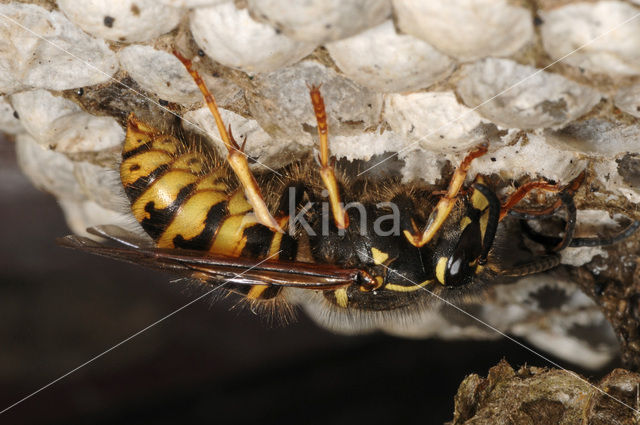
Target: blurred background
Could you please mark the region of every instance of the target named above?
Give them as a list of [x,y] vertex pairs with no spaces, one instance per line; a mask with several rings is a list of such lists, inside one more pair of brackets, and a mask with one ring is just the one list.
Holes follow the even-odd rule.
[[[488,369],[504,357],[514,368],[522,364],[549,366],[545,361],[506,339],[494,341],[446,342],[438,340],[405,340],[378,334],[350,337],[335,335],[315,326],[300,311],[296,322],[285,327],[270,327],[250,312],[230,310],[233,302],[203,299],[2,414],[0,420],[2,424],[163,423],[214,421],[221,423],[281,423],[291,421],[313,424],[382,423],[442,423],[453,418],[453,398],[462,379],[471,372],[486,376]],[[0,411],[196,298],[201,292],[170,281],[170,276],[56,247],[55,239],[70,233],[54,198],[33,188],[17,167],[12,143],[0,138],[0,345]],[[596,379],[616,364],[600,372],[587,371],[553,358],[559,364]]]

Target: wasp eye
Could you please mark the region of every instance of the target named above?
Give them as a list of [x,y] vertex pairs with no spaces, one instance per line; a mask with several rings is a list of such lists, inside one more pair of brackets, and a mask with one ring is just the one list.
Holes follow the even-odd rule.
[[454,277],[460,274],[462,270],[463,264],[463,259],[461,258],[452,259],[454,260],[452,261],[448,268],[449,275],[453,277]]

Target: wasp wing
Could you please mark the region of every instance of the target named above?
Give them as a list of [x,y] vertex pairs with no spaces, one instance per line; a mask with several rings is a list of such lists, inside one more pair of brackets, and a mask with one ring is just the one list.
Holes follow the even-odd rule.
[[86,229],[88,233],[100,237],[118,244],[124,246],[137,249],[142,248],[150,248],[154,246],[153,240],[145,234],[144,237],[116,225],[97,225],[99,226],[91,227]]
[[[205,253],[201,251],[139,247],[129,243],[121,243],[121,246],[108,246],[80,236],[70,235],[57,240],[58,244],[64,247],[82,250],[97,255],[152,268],[166,270],[181,275],[205,281],[225,281],[232,284],[249,285],[267,285],[327,290],[365,281],[369,278],[363,270],[344,268],[333,265],[305,263],[230,257]],[[122,242],[112,237],[113,241]]]

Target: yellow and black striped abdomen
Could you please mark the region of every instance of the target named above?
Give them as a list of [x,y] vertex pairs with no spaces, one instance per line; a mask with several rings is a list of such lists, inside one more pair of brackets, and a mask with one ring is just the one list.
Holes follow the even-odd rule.
[[207,251],[216,254],[238,257],[264,258],[273,250],[274,243],[279,245],[281,237],[257,222],[251,206],[247,201],[241,188],[228,186],[228,169],[223,165],[216,165],[213,159],[195,147],[191,147],[175,137],[161,133],[130,115],[120,169],[121,179],[126,193],[131,203],[133,215],[160,248],[178,248]]

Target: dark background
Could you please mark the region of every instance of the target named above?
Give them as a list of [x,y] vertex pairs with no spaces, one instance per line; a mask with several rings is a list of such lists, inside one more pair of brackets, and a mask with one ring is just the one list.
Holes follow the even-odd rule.
[[[0,424],[55,423],[190,423],[194,422],[239,423],[283,423],[292,422],[325,424],[370,423],[442,423],[453,418],[453,397],[461,380],[470,372],[483,375],[503,357],[515,367],[524,364],[547,366],[544,361],[508,340],[477,342],[445,342],[438,340],[404,340],[380,334],[351,337],[334,335],[316,326],[300,312],[297,322],[285,327],[270,327],[248,311],[230,311],[231,302],[203,299],[84,367],[1,415]],[[70,232],[53,197],[34,189],[18,170],[12,144],[0,138],[0,411],[192,300],[202,293],[170,282],[170,276],[56,247],[54,239]],[[584,373],[577,367],[552,358],[562,365]],[[588,371],[587,376],[598,377],[604,373]]]

